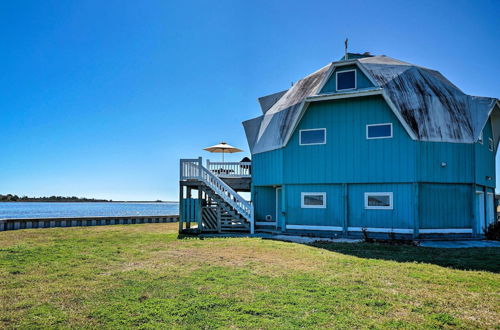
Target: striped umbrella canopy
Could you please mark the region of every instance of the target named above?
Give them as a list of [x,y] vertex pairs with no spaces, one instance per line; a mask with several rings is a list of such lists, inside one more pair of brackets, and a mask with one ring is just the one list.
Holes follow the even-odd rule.
[[242,152],[242,150],[233,146],[230,145],[225,142],[221,142],[221,143],[203,149],[205,150],[214,153],[222,153],[222,162],[224,162],[224,154],[227,153],[233,153]]

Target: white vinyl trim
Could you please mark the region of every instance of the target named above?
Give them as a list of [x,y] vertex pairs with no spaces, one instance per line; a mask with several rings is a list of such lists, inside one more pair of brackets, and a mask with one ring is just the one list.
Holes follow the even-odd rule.
[[442,233],[471,233],[473,232],[472,228],[441,228],[437,229],[419,229],[419,233],[422,234]]
[[[356,69],[353,69],[349,70],[335,71],[336,79],[336,91],[344,91],[353,90],[357,89],[357,74]],[[353,88],[339,89],[338,86],[338,74],[341,73],[346,73],[349,72],[354,72],[354,86]]]
[[[371,209],[388,210],[392,210],[393,208],[393,193],[391,192],[365,192],[364,195],[365,205],[365,209]],[[370,196],[389,196],[389,200],[390,204],[389,206],[369,206],[368,203],[368,197]]]
[[408,234],[413,234],[414,230],[412,229],[391,228],[380,228],[360,227],[348,227],[348,231],[357,232],[362,232],[363,230],[364,229],[369,232],[387,233],[391,233],[391,232],[395,233]]
[[[392,123],[383,123],[379,124],[367,124],[366,127],[366,139],[370,140],[371,139],[380,139],[393,138],[393,127]],[[378,126],[385,126],[388,125],[390,126],[390,136],[373,137],[369,137],[369,127]]]
[[342,231],[343,229],[343,227],[337,226],[319,226],[299,225],[286,225],[286,229],[308,230],[327,231]]
[[481,131],[480,134],[478,141],[480,144],[483,144],[483,131]]
[[[327,133],[326,128],[316,128],[312,129],[305,129],[299,130],[299,144],[300,146],[319,145],[326,144],[327,137]],[[318,130],[323,130],[324,132],[324,140],[323,142],[315,143],[302,143],[302,132],[305,131],[320,131]]]
[[[302,192],[301,195],[301,208],[326,208],[327,201],[326,200],[326,192]],[[305,205],[304,200],[305,196],[307,196],[308,195],[319,195],[323,196],[323,204],[321,205]]]
[[277,222],[275,221],[273,222],[255,222],[255,225],[264,226],[266,225],[271,226],[276,226],[277,224]]

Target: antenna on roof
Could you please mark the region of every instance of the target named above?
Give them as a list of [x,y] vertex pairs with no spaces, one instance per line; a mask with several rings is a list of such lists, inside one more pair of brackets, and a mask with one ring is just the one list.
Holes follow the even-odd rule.
[[348,60],[348,38],[346,38],[344,43],[345,47],[345,53],[344,60]]

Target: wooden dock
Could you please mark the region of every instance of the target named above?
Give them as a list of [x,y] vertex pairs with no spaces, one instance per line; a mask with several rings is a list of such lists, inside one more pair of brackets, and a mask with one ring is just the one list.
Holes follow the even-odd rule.
[[88,226],[117,225],[151,223],[164,223],[179,222],[179,215],[156,215],[154,216],[142,216],[100,217],[75,217],[53,218],[26,218],[18,219],[14,218],[8,219],[0,219],[0,231],[41,228],[67,227]]

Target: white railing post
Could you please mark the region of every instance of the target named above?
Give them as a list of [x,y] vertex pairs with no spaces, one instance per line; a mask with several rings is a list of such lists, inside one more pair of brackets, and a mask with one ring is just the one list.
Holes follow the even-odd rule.
[[202,166],[202,157],[199,157],[198,160],[198,177],[201,178],[202,174],[201,176]]

